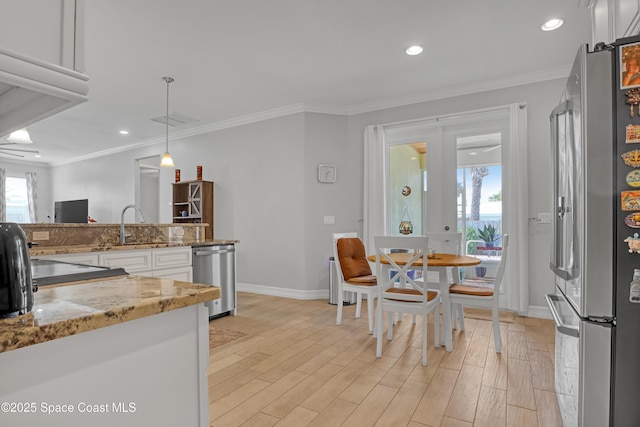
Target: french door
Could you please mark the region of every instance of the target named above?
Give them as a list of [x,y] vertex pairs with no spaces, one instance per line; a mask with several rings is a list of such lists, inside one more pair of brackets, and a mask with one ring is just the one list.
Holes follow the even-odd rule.
[[[463,273],[467,278],[495,277],[501,258],[501,238],[508,213],[503,208],[503,176],[506,169],[503,164],[503,152],[508,148],[509,128],[509,111],[492,112],[441,121],[428,121],[388,126],[384,134],[386,196],[385,235],[422,235],[427,232],[450,231],[463,233],[462,252],[479,257],[483,261],[479,268],[466,268]],[[501,293],[502,306],[507,306],[509,289],[505,286]]]

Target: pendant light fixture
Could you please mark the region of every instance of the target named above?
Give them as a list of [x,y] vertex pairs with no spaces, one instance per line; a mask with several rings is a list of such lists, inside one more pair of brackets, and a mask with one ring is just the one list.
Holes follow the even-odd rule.
[[161,161],[160,166],[165,167],[174,167],[174,163],[168,149],[169,139],[169,84],[175,80],[171,77],[162,77],[162,81],[166,82],[167,88],[167,94],[166,117],[165,116],[166,124],[166,150],[163,155]]

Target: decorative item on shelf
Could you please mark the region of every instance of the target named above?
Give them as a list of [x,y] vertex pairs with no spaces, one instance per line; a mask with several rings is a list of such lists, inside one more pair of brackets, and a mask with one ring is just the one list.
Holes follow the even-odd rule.
[[406,206],[404,207],[403,216],[399,226],[399,232],[404,235],[407,235],[413,233],[413,227],[408,211],[407,207]]
[[174,163],[168,149],[169,137],[168,135],[169,131],[169,84],[175,80],[171,77],[162,77],[162,81],[166,82],[167,88],[167,92],[166,115],[165,119],[166,127],[166,150],[162,157],[161,161],[160,166],[167,167],[173,167]]
[[202,166],[197,165],[197,180],[200,181],[202,180]]
[[180,169],[175,169],[175,183],[180,182],[180,181],[181,176],[180,178],[181,172],[180,174]]
[[187,210],[183,210],[182,212],[181,210],[181,216],[184,217],[188,217],[188,212]]

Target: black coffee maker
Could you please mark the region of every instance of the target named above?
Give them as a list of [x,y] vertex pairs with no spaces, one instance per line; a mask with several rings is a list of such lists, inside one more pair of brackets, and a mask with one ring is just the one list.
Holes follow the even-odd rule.
[[31,311],[34,298],[33,294],[37,289],[32,280],[31,268],[28,250],[28,245],[25,233],[19,225],[15,223],[0,222],[0,316],[15,314],[23,314]]

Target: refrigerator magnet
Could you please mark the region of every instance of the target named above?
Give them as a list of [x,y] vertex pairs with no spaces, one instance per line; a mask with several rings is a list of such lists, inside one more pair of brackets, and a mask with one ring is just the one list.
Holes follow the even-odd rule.
[[636,211],[640,210],[640,191],[622,191],[621,196],[621,206],[623,211]]
[[640,241],[639,234],[634,232],[633,236],[631,236],[627,237],[624,241],[628,244],[629,248],[628,252],[631,253],[640,253]]
[[627,165],[635,168],[640,167],[640,150],[636,149],[625,153],[621,155],[622,158],[625,164]]
[[633,228],[640,228],[640,212],[635,212],[628,215],[624,218],[624,222],[628,227]]
[[626,183],[630,186],[635,188],[640,187],[640,170],[633,170],[626,175]]
[[634,125],[630,124],[626,126],[626,135],[625,142],[628,144],[636,143],[640,143],[640,125]]

